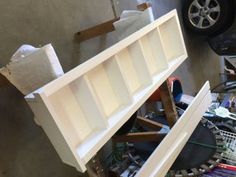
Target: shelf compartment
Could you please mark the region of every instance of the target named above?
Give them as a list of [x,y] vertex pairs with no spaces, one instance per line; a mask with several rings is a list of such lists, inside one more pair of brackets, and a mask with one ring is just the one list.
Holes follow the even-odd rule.
[[88,85],[83,77],[78,79],[69,85],[61,89],[49,97],[49,100],[57,116],[58,120],[62,126],[63,131],[67,135],[70,142],[75,146],[81,143],[92,133],[96,130],[105,128],[107,123],[103,119],[104,115],[101,112],[97,107],[94,97],[90,91]]
[[76,148],[77,154],[82,158],[84,162],[88,162],[96,153],[109,139],[130,117],[135,111],[143,105],[143,104],[151,95],[170,75],[186,58],[183,57],[185,56],[181,56],[180,58],[171,62],[170,67],[166,70],[153,77],[153,82],[149,86],[133,95],[132,104],[127,105],[124,109],[122,109],[111,115],[108,121],[108,126],[106,130],[104,130],[97,132],[92,136],[88,138],[80,145]]
[[157,29],[155,29],[149,33],[145,36],[140,39],[139,42],[140,46],[145,59],[149,70],[151,74],[151,75],[155,75],[157,73],[162,71],[168,67],[167,59],[165,53],[164,54],[164,49],[162,45],[160,37]]
[[[49,97],[50,102],[57,116],[58,121],[59,121],[63,128],[62,128],[64,133],[68,135],[68,137],[67,137],[72,144],[75,145],[80,142],[84,140],[92,131],[92,129],[86,119],[86,117],[81,108],[81,107],[75,97],[74,97],[71,89],[70,86],[68,86],[58,91],[54,94]],[[66,100],[64,96],[64,95],[66,95]]]
[[80,105],[87,119],[90,126],[94,131],[101,130],[105,128],[107,128],[108,123],[102,110],[101,106],[98,101],[96,96],[86,75],[80,77],[70,84],[73,91],[73,93]]
[[168,61],[170,61],[179,57],[180,56],[185,54],[186,53],[186,49],[185,48],[184,43],[181,32],[178,19],[176,17],[172,17],[163,23],[158,27],[159,35],[160,37],[161,35],[161,39],[164,50],[166,56]]
[[88,73],[87,76],[90,83],[94,92],[98,98],[99,104],[101,104],[102,110],[103,108],[104,113],[107,118],[112,114],[132,101],[130,94],[127,87],[126,86],[124,79],[119,69],[116,61],[114,58],[110,58],[105,62],[104,63],[99,65]]
[[143,88],[151,84],[152,82],[151,76],[148,70],[146,62],[141,50],[140,51],[140,46],[138,42],[137,41],[135,42],[125,49],[124,49],[116,55],[116,60],[123,75],[125,79],[129,89],[132,95],[142,88]]

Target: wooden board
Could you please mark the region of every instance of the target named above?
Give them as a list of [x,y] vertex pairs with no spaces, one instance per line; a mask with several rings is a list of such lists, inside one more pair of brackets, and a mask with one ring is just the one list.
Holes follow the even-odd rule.
[[[75,167],[83,173],[86,169],[86,164],[112,136],[148,98],[176,69],[187,57],[187,53],[185,47],[176,10],[174,10],[121,41],[65,74],[61,77],[53,81],[25,97],[35,114],[37,122],[41,125],[63,161]],[[55,127],[50,130],[50,126]],[[37,111],[40,109],[45,111]]]
[[179,118],[177,122],[165,138],[155,150],[145,163],[141,169],[135,177],[164,177],[182,149],[200,121],[202,116],[210,105],[211,101],[211,95],[209,89],[210,89],[209,82],[206,82],[205,84],[194,99],[183,115]]

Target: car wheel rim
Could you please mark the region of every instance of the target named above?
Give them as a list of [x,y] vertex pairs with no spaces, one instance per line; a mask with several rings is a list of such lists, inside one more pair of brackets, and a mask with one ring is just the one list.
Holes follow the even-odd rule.
[[197,28],[200,29],[205,29],[209,28],[215,24],[219,18],[220,14],[221,11],[220,6],[217,0],[194,0],[190,5],[188,12],[188,18],[192,25]]

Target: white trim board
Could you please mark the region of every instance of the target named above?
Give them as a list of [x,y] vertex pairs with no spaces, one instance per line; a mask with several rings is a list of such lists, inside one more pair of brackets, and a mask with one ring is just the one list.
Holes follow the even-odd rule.
[[34,112],[37,120],[44,130],[60,156],[64,162],[76,167],[79,171],[84,172],[86,169],[85,165],[111,137],[149,97],[177,68],[187,57],[187,54],[179,22],[176,9],[167,14],[104,51],[55,80],[27,96],[26,99]]
[[145,163],[136,176],[137,177],[164,177],[182,149],[198,124],[200,122],[201,118],[207,109],[210,105],[211,101],[211,95],[209,89],[210,89],[209,82],[206,82],[205,84],[191,103],[187,109],[164,139],[158,146],[152,154]]

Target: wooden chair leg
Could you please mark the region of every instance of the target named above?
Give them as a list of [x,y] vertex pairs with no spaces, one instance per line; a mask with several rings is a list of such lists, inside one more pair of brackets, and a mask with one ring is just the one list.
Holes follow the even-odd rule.
[[166,133],[160,133],[155,131],[153,132],[141,132],[133,133],[129,133],[125,135],[113,136],[112,140],[115,142],[148,142],[146,141],[161,142],[163,140],[166,135]]
[[164,107],[166,118],[170,127],[174,127],[173,126],[176,122],[178,118],[178,116],[174,102],[174,100],[167,81],[166,81],[160,86],[159,90],[160,88],[160,94],[162,102],[162,103]]

